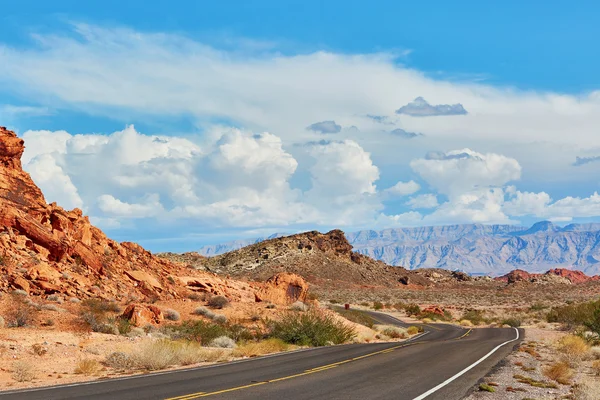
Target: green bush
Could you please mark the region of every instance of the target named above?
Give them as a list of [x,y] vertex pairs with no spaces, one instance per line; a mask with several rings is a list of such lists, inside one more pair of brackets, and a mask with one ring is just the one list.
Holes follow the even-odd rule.
[[384,307],[383,303],[379,301],[375,301],[373,304],[373,309],[376,310],[380,310],[384,308]]
[[419,305],[415,304],[410,304],[405,307],[405,310],[408,316],[415,316],[420,314],[421,312]]
[[281,339],[286,343],[309,346],[322,346],[330,344],[339,344],[347,342],[354,338],[357,335],[354,329],[335,319],[332,315],[320,313],[316,311],[309,311],[305,313],[287,313],[281,320],[272,322],[270,328],[270,336]]
[[89,311],[95,313],[111,312],[116,313],[120,312],[120,308],[118,304],[113,301],[109,301],[101,299],[90,298],[82,301],[81,305]]
[[165,330],[167,334],[175,339],[182,339],[190,341],[195,341],[200,343],[206,345],[218,337],[223,336],[229,336],[227,330],[224,326],[201,320],[196,320],[194,321],[186,321],[179,325],[174,325],[166,327]]
[[226,297],[222,296],[214,296],[209,299],[207,305],[213,308],[220,309],[221,309],[225,307],[229,304],[229,300]]
[[553,322],[561,323],[565,325],[569,328],[585,325],[585,323],[590,321],[594,318],[594,314],[596,310],[600,309],[600,301],[589,302],[576,304],[568,304],[564,306],[554,307],[549,311],[546,317],[547,321],[552,323]]

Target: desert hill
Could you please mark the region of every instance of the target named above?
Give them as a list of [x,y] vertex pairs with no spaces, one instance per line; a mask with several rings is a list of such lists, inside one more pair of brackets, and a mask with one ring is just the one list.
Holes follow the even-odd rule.
[[24,150],[24,141],[13,132],[0,126],[0,293],[18,289],[33,295],[47,295],[57,293],[79,298],[100,297],[120,300],[127,298],[145,301],[182,298],[192,292],[202,292],[227,296],[230,300],[255,301],[258,292],[264,293],[270,285],[235,281],[186,267],[187,263],[173,261],[153,255],[137,244],[128,242],[120,243],[110,239],[99,229],[92,225],[79,209],[68,211],[54,203],[47,204],[41,191],[22,167],[20,160]]

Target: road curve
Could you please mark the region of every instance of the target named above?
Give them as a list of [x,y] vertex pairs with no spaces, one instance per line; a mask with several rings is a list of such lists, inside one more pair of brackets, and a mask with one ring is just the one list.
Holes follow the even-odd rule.
[[[466,329],[444,324],[424,324],[425,332],[414,339],[406,342],[343,345],[304,350],[212,366],[77,384],[10,392],[0,392],[0,400],[46,400],[73,399],[100,400],[109,399],[136,400],[140,399],[159,400],[190,400],[208,397],[212,399],[280,399],[292,400],[311,399],[437,399],[452,400],[462,398],[471,387],[512,350],[522,336],[513,328]],[[381,323],[404,326],[402,322],[386,314],[369,312],[372,317]]]

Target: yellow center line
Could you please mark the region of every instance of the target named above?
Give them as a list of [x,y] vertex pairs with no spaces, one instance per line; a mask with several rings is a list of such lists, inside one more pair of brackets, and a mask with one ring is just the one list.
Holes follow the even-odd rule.
[[186,400],[195,398],[195,396],[201,395],[205,393],[206,392],[198,392],[196,393],[188,394],[180,396],[169,398],[164,400]]
[[199,398],[236,391],[249,388],[260,385],[278,382],[324,371],[331,369],[343,364],[362,359],[375,355],[388,353],[400,348],[407,347],[416,344],[423,343],[423,341],[419,342],[413,342],[392,347],[392,348],[382,350],[357,357],[326,365],[307,370],[304,372],[279,378],[254,383],[222,390],[211,392],[201,392],[165,399],[166,400],[191,400]]
[[458,340],[462,339],[467,336],[471,333],[472,329],[469,329],[466,333],[459,337],[454,340]]

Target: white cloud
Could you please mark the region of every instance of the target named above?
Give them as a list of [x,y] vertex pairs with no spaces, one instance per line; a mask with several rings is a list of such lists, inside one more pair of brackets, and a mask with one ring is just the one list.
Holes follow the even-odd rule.
[[420,185],[414,181],[410,180],[411,181],[405,182],[400,181],[393,186],[384,191],[395,196],[405,196],[413,194],[420,190]]
[[453,197],[475,189],[502,186],[511,181],[520,179],[521,168],[517,160],[499,154],[491,153],[483,154],[467,149],[463,149],[440,153],[429,154],[425,159],[417,159],[410,162],[411,168],[440,193]]
[[413,209],[427,209],[434,208],[438,207],[439,203],[438,204],[437,196],[433,194],[422,194],[411,198],[405,203]]

